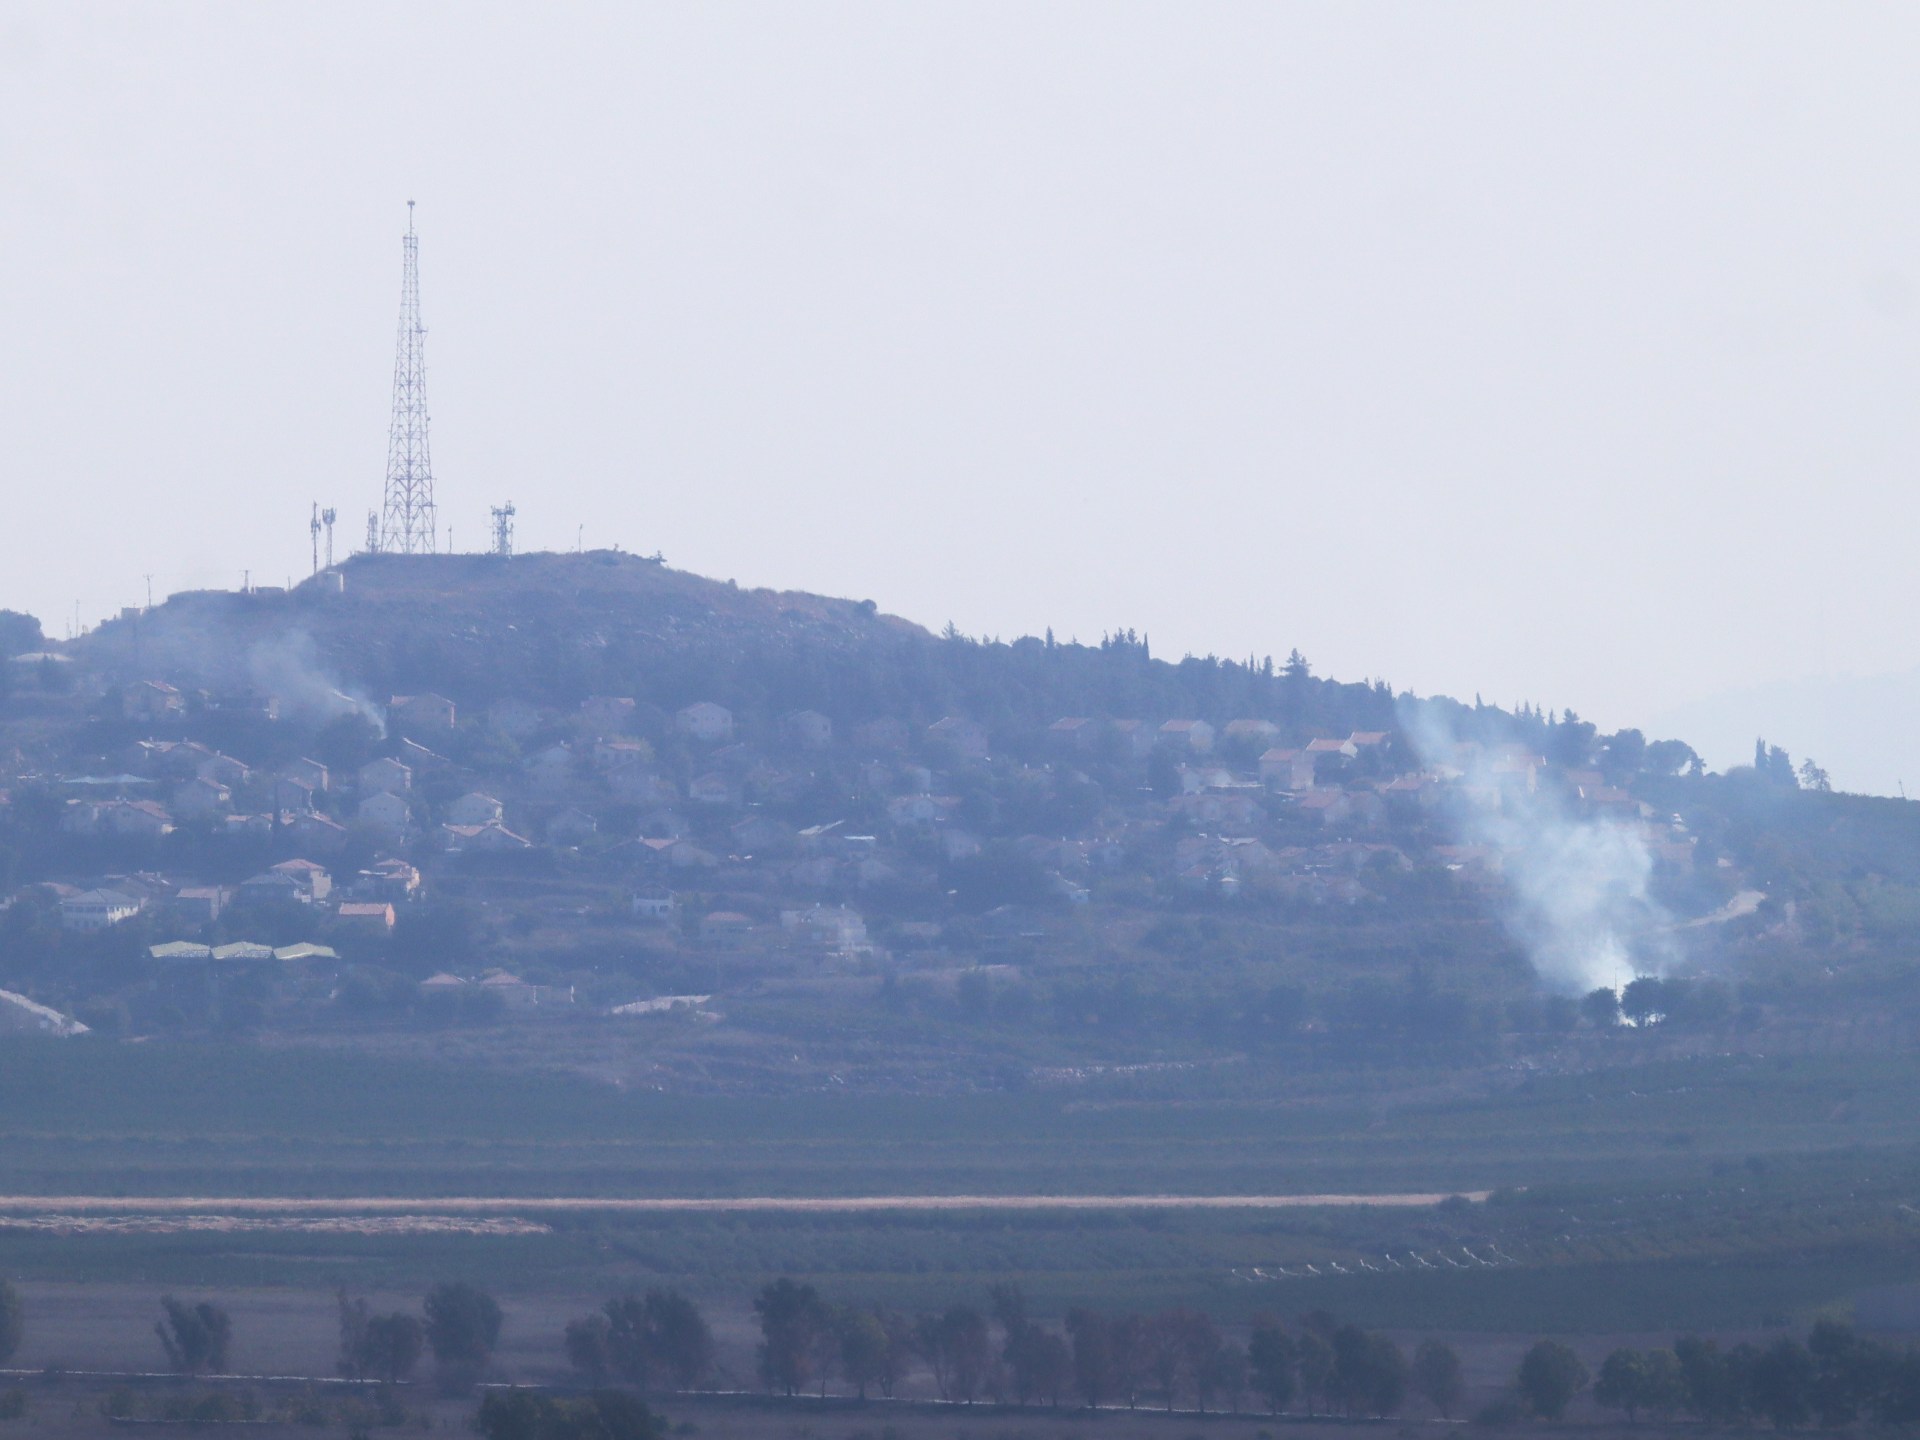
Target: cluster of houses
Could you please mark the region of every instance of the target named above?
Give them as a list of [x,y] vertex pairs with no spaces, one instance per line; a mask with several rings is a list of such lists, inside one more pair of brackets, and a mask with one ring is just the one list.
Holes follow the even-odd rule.
[[52,902],[63,930],[85,934],[99,932],[146,914],[161,927],[200,932],[225,918],[228,928],[281,906],[301,906],[327,918],[340,930],[384,934],[394,929],[397,909],[421,890],[421,872],[405,859],[390,857],[373,862],[340,886],[324,866],[306,858],[294,858],[274,864],[236,886],[206,884],[145,871],[92,878],[81,884],[42,881],[21,891]]
[[[1562,804],[1637,830],[1659,864],[1691,866],[1693,838],[1597,772],[1557,767],[1523,747],[1460,746],[1440,760],[1412,758],[1396,733],[1374,730],[1301,737],[1268,720],[1062,718],[1000,751],[989,727],[961,715],[920,726],[884,716],[839,733],[829,716],[807,709],[742,726],[725,706],[703,699],[668,713],[630,697],[596,696],[567,711],[508,699],[465,718],[449,698],[418,693],[389,699],[387,752],[340,773],[310,757],[257,765],[191,738],[143,738],[81,772],[39,777],[60,796],[57,826],[68,835],[109,843],[162,841],[175,832],[252,837],[286,858],[230,888],[136,870],[47,888],[67,929],[98,933],[144,913],[177,923],[183,936],[155,950],[155,960],[260,959],[263,945],[222,955],[193,936],[224,916],[257,907],[305,906],[328,916],[331,936],[386,933],[440,868],[471,870],[543,856],[614,877],[627,901],[625,920],[712,952],[778,952],[853,967],[877,957],[858,897],[918,895],[937,909],[948,870],[996,847],[1021,857],[1067,907],[1097,903],[1105,877],[1146,878],[1164,897],[1257,895],[1303,905],[1362,905],[1382,894],[1382,876],[1439,866],[1472,883],[1498,884],[1504,857],[1492,846],[1455,843],[1443,818],[1456,806],[1498,811],[1552,792]],[[1010,832],[965,797],[996,786],[1044,791],[1088,774],[1102,777],[1101,804],[1068,835]],[[121,692],[124,720],[180,731],[206,705],[155,679]],[[558,994],[505,975],[435,975],[430,993],[497,993],[516,1009],[560,1003]],[[225,707],[268,722],[279,713],[271,697],[239,697]],[[516,895],[537,893],[539,868],[526,865]],[[505,742],[477,748],[460,740],[478,731]],[[346,853],[378,859],[332,873]]]

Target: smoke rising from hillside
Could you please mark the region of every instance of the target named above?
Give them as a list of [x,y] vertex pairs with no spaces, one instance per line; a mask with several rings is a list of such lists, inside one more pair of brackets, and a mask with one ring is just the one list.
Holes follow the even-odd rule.
[[1448,817],[1461,843],[1484,846],[1498,853],[1504,883],[1500,890],[1503,923],[1525,948],[1544,984],[1565,993],[1582,994],[1601,986],[1617,988],[1638,975],[1664,973],[1677,958],[1670,916],[1649,891],[1654,858],[1637,828],[1610,818],[1575,815],[1552,786],[1531,790],[1514,774],[1500,770],[1497,757],[1476,746],[1463,746],[1446,721],[1429,707],[1405,706],[1400,719],[1427,768],[1460,774],[1448,800]]
[[291,721],[319,725],[347,714],[362,715],[383,737],[386,729],[384,712],[366,696],[346,688],[319,663],[312,638],[303,631],[295,631],[256,643],[247,651],[247,674],[253,688],[278,700],[283,717]]

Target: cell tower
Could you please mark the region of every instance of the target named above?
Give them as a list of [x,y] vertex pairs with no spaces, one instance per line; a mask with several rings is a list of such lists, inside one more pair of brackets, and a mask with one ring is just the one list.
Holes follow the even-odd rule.
[[403,239],[403,284],[393,388],[393,405],[383,510],[379,531],[378,552],[404,554],[431,554],[436,550],[436,517],[428,435],[428,415],[425,386],[424,331],[420,315],[417,238],[413,222],[414,201],[409,200],[409,228]]
[[325,567],[330,570],[334,567],[334,547],[333,530],[337,515],[336,508],[329,507],[320,510],[320,518],[325,531]]
[[517,510],[510,500],[503,506],[489,508],[492,519],[492,534],[491,553],[500,556],[511,556],[513,552],[513,523]]

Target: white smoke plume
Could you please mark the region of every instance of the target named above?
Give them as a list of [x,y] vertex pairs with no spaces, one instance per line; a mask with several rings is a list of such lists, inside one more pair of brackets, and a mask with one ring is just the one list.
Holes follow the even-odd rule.
[[256,643],[247,651],[247,671],[252,688],[278,699],[282,716],[290,721],[318,725],[346,714],[361,714],[383,737],[386,732],[385,714],[378,705],[361,693],[344,688],[318,661],[312,640],[305,632],[297,631]]
[[1662,974],[1678,960],[1671,917],[1649,891],[1654,860],[1642,831],[1630,822],[1575,813],[1560,787],[1548,781],[1530,789],[1515,772],[1512,755],[1461,742],[1435,707],[1414,702],[1401,706],[1401,726],[1428,769],[1458,777],[1450,787],[1446,814],[1461,844],[1485,846],[1496,854],[1502,877],[1502,920],[1528,953],[1542,981],[1553,989],[1578,995],[1603,986],[1616,989],[1637,976]]

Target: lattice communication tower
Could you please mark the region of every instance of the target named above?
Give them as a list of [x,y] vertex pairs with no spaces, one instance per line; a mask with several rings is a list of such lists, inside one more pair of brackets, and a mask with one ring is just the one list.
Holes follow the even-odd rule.
[[435,553],[437,525],[429,446],[424,353],[425,328],[421,322],[418,267],[418,243],[413,220],[414,202],[410,200],[408,230],[403,239],[403,283],[393,389],[393,404],[383,509],[375,549],[383,553],[428,554]]

